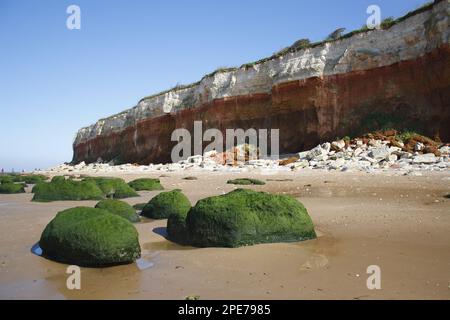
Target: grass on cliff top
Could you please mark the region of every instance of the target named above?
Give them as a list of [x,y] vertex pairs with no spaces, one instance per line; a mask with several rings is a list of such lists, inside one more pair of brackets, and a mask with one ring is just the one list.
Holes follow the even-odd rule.
[[[177,84],[175,87],[141,98],[138,103],[151,98],[162,95],[174,90],[181,90],[193,87],[201,83],[201,81],[209,77],[212,77],[218,73],[236,71],[240,69],[250,69],[256,65],[261,64],[274,59],[279,58],[289,53],[311,48],[313,48],[332,42],[352,37],[354,35],[371,31],[374,31],[370,29],[365,25],[359,29],[351,31],[335,39],[328,39],[316,42],[312,42],[308,39],[301,39],[297,41],[292,45],[281,50],[268,57],[252,62],[246,63],[238,67],[233,67],[219,68],[210,73],[203,76],[201,80],[190,84],[183,85]],[[432,8],[435,2],[431,1],[430,1],[403,16],[396,19],[389,17],[383,20],[381,24],[381,29],[386,30],[412,16],[419,14]],[[435,3],[440,2],[445,0],[439,0]],[[121,112],[114,117],[122,114]]]

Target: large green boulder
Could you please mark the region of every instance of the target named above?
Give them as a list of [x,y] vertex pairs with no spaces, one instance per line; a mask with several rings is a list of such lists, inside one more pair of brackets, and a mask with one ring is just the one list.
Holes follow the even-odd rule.
[[129,204],[123,201],[112,199],[105,199],[107,200],[102,200],[96,204],[95,208],[103,209],[109,211],[109,212],[120,216],[126,219],[131,222],[139,222],[140,220],[139,216],[136,214],[136,210]]
[[83,207],[76,207],[59,212],[53,220],[47,225],[42,234],[39,243],[45,257],[61,262],[80,266],[93,267],[99,267],[130,263],[140,257],[140,246],[138,240],[138,233],[134,226],[127,220],[102,209]]
[[89,177],[82,180],[85,181],[91,181],[95,183],[103,192],[107,197],[111,197],[117,199],[139,196],[134,189],[129,186],[124,180],[120,178],[104,177]]
[[146,191],[162,190],[164,189],[162,185],[161,184],[159,179],[145,178],[140,178],[129,182],[128,185],[132,188],[137,191],[148,190]]
[[154,197],[146,204],[142,210],[141,215],[145,217],[155,219],[164,219],[169,218],[170,215],[183,215],[185,216],[191,207],[190,200],[178,189],[166,192],[162,192]]
[[[199,201],[188,213],[186,219],[186,231],[187,237],[180,243],[188,243],[195,246],[204,247],[235,247],[260,243],[285,242],[300,241],[315,238],[316,236],[313,223],[304,206],[294,198],[282,195],[276,195],[250,190],[238,189],[224,195],[211,197]],[[174,233],[168,224],[168,235],[172,240],[178,241],[170,236]]]
[[32,191],[34,194],[32,201],[40,201],[73,200],[100,200],[104,198],[104,195],[101,189],[94,183],[90,181],[86,181],[62,180],[56,179],[56,181],[46,182],[42,182],[34,186]]
[[23,193],[25,192],[24,185],[20,183],[17,183],[8,182],[4,183],[1,183],[0,186],[0,194],[8,194]]

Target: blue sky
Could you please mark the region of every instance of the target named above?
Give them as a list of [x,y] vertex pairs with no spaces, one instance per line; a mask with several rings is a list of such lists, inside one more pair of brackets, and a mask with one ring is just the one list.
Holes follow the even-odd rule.
[[[0,0],[0,168],[22,170],[47,167],[71,160],[73,139],[77,130],[101,118],[134,106],[141,97],[169,88],[179,83],[191,83],[217,68],[236,66],[268,56],[302,38],[309,38],[314,41],[321,40],[338,27],[344,27],[350,30],[360,28],[367,19],[366,8],[372,3],[380,6],[383,18],[390,16],[398,17],[423,4],[424,0],[385,0],[305,1],[299,0],[275,1],[253,0],[208,1],[204,0],[155,1],[123,0]],[[66,7],[76,3],[81,9],[81,30],[69,30],[66,26]]]

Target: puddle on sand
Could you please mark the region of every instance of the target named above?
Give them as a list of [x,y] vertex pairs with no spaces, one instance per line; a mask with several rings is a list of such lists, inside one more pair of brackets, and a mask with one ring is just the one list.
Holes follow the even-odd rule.
[[321,231],[316,228],[317,238],[313,240],[302,243],[303,242],[298,243],[299,246],[301,246],[311,253],[311,255],[306,262],[301,265],[300,268],[301,271],[306,271],[325,267],[329,265],[329,258],[337,254],[337,250],[336,245],[338,241],[334,238],[328,235]]
[[43,251],[42,250],[40,246],[39,247],[39,242],[38,242],[32,246],[31,251],[34,254],[38,256],[42,256]]
[[155,263],[145,258],[140,258],[135,261],[135,262],[139,270],[143,270],[148,269],[154,266],[155,264]]
[[167,240],[163,240],[163,241],[145,243],[143,246],[144,249],[151,251],[158,251],[177,250],[189,250],[196,249],[196,248],[189,246],[183,246]]

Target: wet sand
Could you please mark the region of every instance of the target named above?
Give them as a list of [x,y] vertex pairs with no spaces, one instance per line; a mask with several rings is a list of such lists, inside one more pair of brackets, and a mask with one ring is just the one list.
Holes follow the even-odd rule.
[[[67,290],[66,285],[66,265],[50,261],[31,253],[30,248],[37,242],[44,227],[58,211],[75,206],[93,206],[97,201],[66,201],[46,203],[31,203],[32,194],[0,195],[0,299],[182,299],[190,295],[198,295],[202,299],[450,299],[450,200],[443,197],[450,192],[450,172],[424,172],[422,176],[395,176],[386,173],[372,174],[357,172],[325,172],[309,170],[271,176],[254,173],[227,174],[221,173],[189,172],[169,173],[160,178],[166,190],[181,188],[194,205],[198,199],[234,190],[235,186],[225,184],[229,178],[248,177],[263,179],[292,179],[292,181],[269,181],[263,186],[251,186],[252,189],[296,196],[306,206],[314,222],[319,235],[318,239],[296,243],[265,244],[238,248],[195,248],[176,245],[162,237],[167,220],[144,220],[136,225],[139,232],[143,261],[154,263],[152,267],[140,270],[136,263],[108,268],[81,268],[81,290]],[[366,285],[368,265],[378,265],[381,269],[381,290],[369,290]],[[140,192],[140,197],[124,199],[131,204],[146,202],[159,192]],[[129,180],[139,177],[158,177],[158,174],[134,175],[122,174],[123,179]],[[187,176],[196,176],[199,180],[182,180]]]

